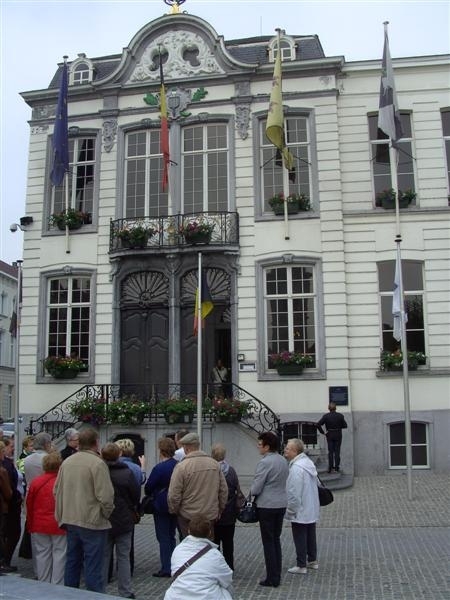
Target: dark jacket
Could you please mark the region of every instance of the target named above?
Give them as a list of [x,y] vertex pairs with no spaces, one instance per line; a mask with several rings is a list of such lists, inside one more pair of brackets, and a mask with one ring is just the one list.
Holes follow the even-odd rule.
[[228,499],[225,507],[218,522],[219,525],[231,525],[235,523],[237,514],[236,503],[238,494],[240,491],[239,481],[236,472],[233,467],[224,462],[221,462],[221,468],[226,480],[228,488]]
[[114,490],[114,509],[109,518],[112,527],[111,534],[115,537],[132,531],[135,523],[134,517],[140,498],[140,487],[137,483],[133,473],[126,464],[120,461],[112,462],[106,461],[109,471]]
[[324,414],[317,424],[318,431],[323,434],[324,432],[321,425],[325,425],[327,431],[326,435],[328,439],[333,440],[342,439],[342,429],[347,428],[347,424],[344,418],[343,414],[333,411]]
[[144,488],[146,495],[154,495],[154,500],[155,512],[161,514],[168,514],[167,495],[169,486],[173,471],[178,462],[175,458],[169,458],[171,459],[160,461],[152,470]]
[[77,450],[76,449],[72,447],[67,445],[61,452],[61,457],[63,461],[73,454],[77,452]]

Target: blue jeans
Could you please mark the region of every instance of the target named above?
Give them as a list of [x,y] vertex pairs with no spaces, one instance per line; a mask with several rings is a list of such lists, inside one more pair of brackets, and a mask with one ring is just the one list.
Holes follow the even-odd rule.
[[67,544],[66,561],[64,579],[64,586],[78,588],[80,584],[80,580],[82,569],[84,570],[85,585],[87,590],[104,593],[106,584],[104,577],[104,570],[103,568],[108,530],[94,530],[72,525],[67,525]]
[[175,534],[177,523],[177,519],[176,515],[154,513],[154,519],[155,531],[157,539],[159,543],[160,551],[161,571],[164,573],[171,574],[171,557],[176,544]]
[[282,564],[282,557],[280,537],[281,537],[285,508],[257,508],[262,542],[266,569],[266,580],[277,585],[280,584]]

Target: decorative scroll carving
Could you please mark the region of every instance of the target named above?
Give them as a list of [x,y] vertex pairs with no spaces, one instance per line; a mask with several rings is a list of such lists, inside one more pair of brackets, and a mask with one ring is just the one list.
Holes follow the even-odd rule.
[[167,304],[169,296],[169,280],[162,273],[150,271],[145,271],[131,274],[122,282],[121,297],[120,303],[121,307],[139,306],[145,308],[155,304]]
[[52,104],[53,105],[45,105],[37,106],[32,109],[32,120],[45,119],[55,116],[56,112],[56,105]]
[[33,135],[44,133],[48,131],[49,127],[48,125],[41,125],[39,126],[32,126],[30,129],[30,134]]
[[164,76],[166,80],[178,78],[193,77],[203,74],[224,73],[212,51],[200,35],[189,31],[172,31],[161,34],[151,42],[144,52],[141,59],[135,68],[128,82],[133,83],[137,81],[159,81],[158,61],[154,61],[160,54],[167,54],[168,58],[164,65]]
[[103,135],[104,149],[108,154],[113,148],[116,136],[118,124],[116,119],[109,119],[104,121],[103,126]]

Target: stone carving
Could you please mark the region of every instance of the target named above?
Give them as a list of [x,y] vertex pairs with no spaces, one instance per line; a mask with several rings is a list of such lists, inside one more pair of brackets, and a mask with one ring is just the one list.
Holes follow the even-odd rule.
[[159,81],[160,75],[157,62],[154,58],[167,53],[168,57],[164,65],[164,79],[194,77],[202,74],[225,73],[219,65],[212,51],[200,35],[189,31],[172,31],[161,34],[151,42],[144,52],[141,59],[133,71],[128,83],[147,81]]
[[37,106],[32,109],[32,119],[44,119],[55,116],[56,112],[56,105],[45,105]]
[[108,154],[113,148],[116,136],[118,124],[116,119],[108,119],[103,122],[103,137],[104,149]]
[[48,125],[41,125],[39,126],[32,126],[30,129],[30,134],[33,135],[44,133],[48,131],[49,127]]
[[245,140],[248,136],[249,123],[250,115],[250,104],[241,104],[236,106],[236,128],[238,131],[241,139]]

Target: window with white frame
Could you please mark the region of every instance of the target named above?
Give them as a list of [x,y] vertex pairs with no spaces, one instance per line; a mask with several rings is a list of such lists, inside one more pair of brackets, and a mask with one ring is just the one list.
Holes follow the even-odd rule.
[[4,348],[5,332],[2,330],[0,330],[0,366],[6,366],[3,361],[4,359]]
[[71,277],[57,277],[49,279],[47,291],[47,347],[46,352],[48,356],[72,356],[80,358],[88,368],[90,361],[90,343],[91,307],[91,277]]
[[[92,215],[94,204],[94,186],[95,170],[96,148],[96,136],[81,137],[69,138],[69,207],[81,212],[86,213],[88,222]],[[64,185],[56,187],[52,187],[52,204],[51,213],[57,213],[63,211],[66,205]]]
[[[384,190],[392,189],[393,185],[389,151],[389,139],[378,127],[378,114],[368,116],[371,148],[373,181],[375,196]],[[402,192],[409,190],[415,191],[414,163],[412,145],[411,115],[408,113],[400,113],[403,135],[399,143],[397,174],[397,182],[398,190]],[[414,204],[415,200],[411,202]]]
[[[413,468],[429,468],[429,453],[428,430],[427,424],[418,422],[411,422],[411,438],[412,464]],[[406,449],[405,426],[404,422],[389,424],[389,467],[393,469],[398,468],[406,468]]]
[[273,196],[281,192],[287,196],[291,194],[303,194],[309,198],[312,206],[311,145],[310,121],[308,115],[286,116],[285,121],[286,144],[294,158],[295,172],[295,181],[290,180],[288,171],[283,165],[277,154],[277,150],[265,135],[266,125],[266,118],[260,121],[261,154],[260,158],[262,167],[261,171],[262,213],[272,213],[268,201]]
[[[424,299],[423,280],[423,263],[419,261],[402,260],[402,270],[405,311],[407,315],[406,332],[408,350],[425,353]],[[394,351],[399,348],[399,342],[393,338],[393,324],[392,305],[395,269],[395,260],[378,262],[379,288],[381,311],[382,345],[383,350]]]
[[8,418],[11,418],[14,412],[13,410],[14,390],[14,386],[12,385],[8,385],[7,396],[6,403],[7,401],[7,412]]
[[152,129],[150,130],[129,132],[126,136],[125,147],[125,210],[124,217],[128,218],[149,216],[154,217],[168,215],[168,192],[162,190],[163,157],[160,151],[160,129]]
[[205,211],[228,211],[229,151],[228,128],[226,124],[208,123],[184,127],[182,131],[182,164],[183,180],[182,185],[183,213],[191,213]]
[[[296,56],[296,47],[293,38],[285,36],[280,38],[281,61],[288,61],[295,60]],[[278,48],[278,39],[276,38],[272,40],[269,49],[269,58],[270,62],[275,62],[277,56]]]
[[441,111],[442,127],[445,147],[446,157],[446,163],[447,177],[449,197],[450,202],[450,109],[446,109]]
[[89,83],[90,79],[90,75],[91,71],[89,65],[83,62],[77,64],[73,71],[73,78],[72,85],[81,85],[87,83]]
[[264,315],[265,323],[266,369],[274,369],[269,355],[285,351],[289,351],[310,355],[314,361],[312,367],[316,367],[317,359],[317,299],[315,277],[315,267],[311,264],[294,264],[290,265],[269,266],[264,269]]

